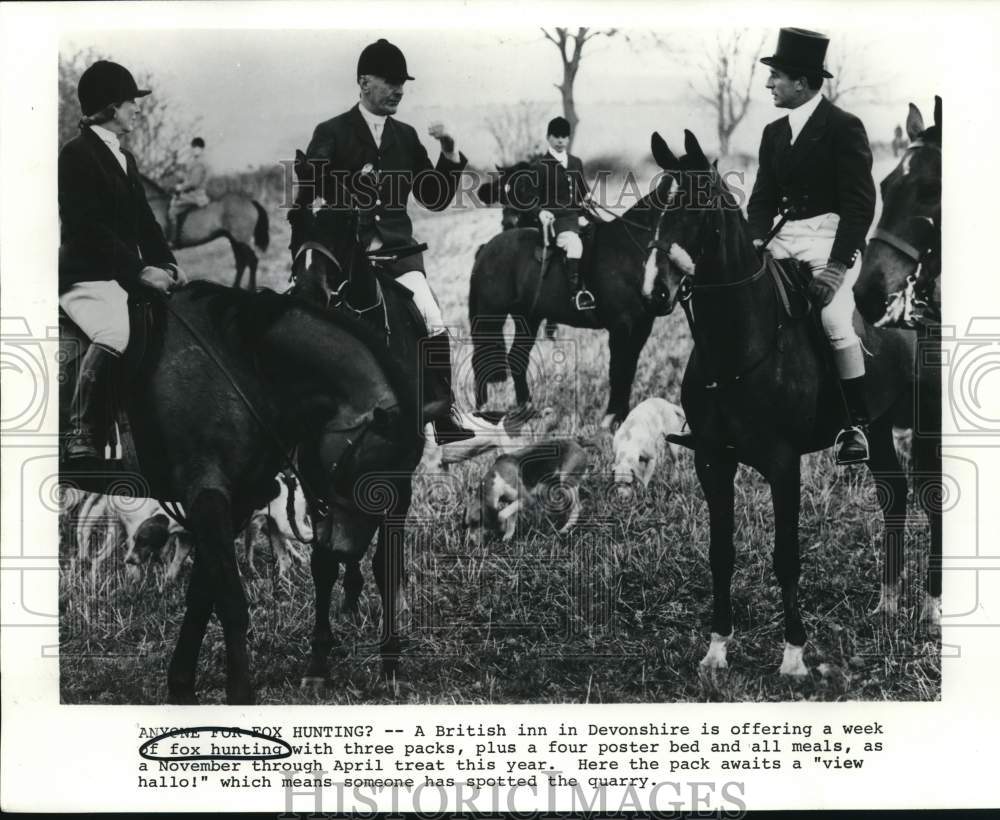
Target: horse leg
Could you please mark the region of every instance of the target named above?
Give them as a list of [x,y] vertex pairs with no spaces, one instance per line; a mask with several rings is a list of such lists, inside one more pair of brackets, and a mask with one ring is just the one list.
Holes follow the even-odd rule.
[[[198,538],[196,561],[201,561],[205,578],[211,586],[216,612],[222,626],[226,646],[227,700],[228,704],[252,704],[254,700],[247,643],[247,634],[249,626],[249,606],[237,566],[231,507],[228,495],[216,488],[199,489],[190,506],[189,521]],[[204,635],[204,623],[200,621],[203,613],[199,607],[198,617]]]
[[900,465],[893,440],[891,428],[887,422],[880,421],[877,425],[872,425],[869,436],[870,446],[869,468],[877,484],[877,494],[884,521],[883,553],[884,561],[879,604],[873,614],[881,613],[885,617],[895,617],[898,609],[899,588],[898,584],[904,558],[904,534],[906,521],[907,481]]
[[377,547],[373,560],[373,570],[381,598],[383,611],[380,646],[383,676],[387,679],[393,679],[397,675],[401,645],[397,627],[397,595],[402,580],[403,564],[403,542],[405,514],[401,515],[387,515],[379,526]]
[[935,635],[940,629],[942,581],[942,499],[943,493],[939,436],[915,435],[913,443],[914,462],[916,469],[915,491],[920,504],[928,519],[930,530],[930,554],[928,560],[928,578],[926,594],[920,618],[925,622],[930,632]]
[[602,429],[611,429],[624,420],[628,413],[631,393],[639,356],[651,332],[653,323],[653,319],[642,319],[630,329],[623,328],[612,330],[609,334],[610,363],[609,368],[609,400],[605,416],[601,423]]
[[318,688],[325,684],[329,677],[328,658],[334,642],[329,620],[329,614],[332,589],[339,573],[339,565],[327,547],[313,547],[310,564],[315,594],[315,619],[309,663],[301,682],[303,688]]
[[244,249],[248,249],[247,246],[230,236],[229,239],[234,257],[236,272],[235,278],[233,284],[233,288],[238,289],[241,287],[241,283],[244,271],[248,265],[248,261]]
[[168,668],[167,684],[168,692],[168,703],[182,705],[198,704],[195,688],[196,667],[201,645],[213,607],[214,588],[207,567],[207,548],[203,548],[200,543],[194,553],[194,565],[187,589],[185,613],[176,646]]
[[700,665],[703,670],[723,669],[727,667],[727,646],[733,635],[731,604],[731,581],[734,565],[734,491],[733,482],[736,470],[736,462],[724,455],[697,450],[695,454],[696,471],[709,508],[710,528],[709,558],[712,577],[713,605],[710,646]]
[[533,348],[541,320],[536,318],[515,322],[515,335],[508,356],[509,367],[514,384],[516,401],[519,406],[527,405],[531,400],[531,396],[527,378],[527,372],[530,360],[530,355]]
[[802,678],[809,673],[803,659],[806,635],[798,605],[798,587],[800,575],[799,525],[801,482],[800,455],[789,447],[776,452],[769,467],[767,477],[771,488],[775,530],[773,566],[781,591],[784,620],[784,652],[779,674]]
[[360,568],[360,562],[354,561],[345,565],[344,588],[344,595],[341,612],[345,614],[349,614],[356,620],[359,612],[359,601],[363,586],[363,578]]
[[256,292],[257,288],[257,270],[259,261],[257,256],[253,249],[249,246],[245,245],[246,260],[248,267],[248,288],[250,292]]

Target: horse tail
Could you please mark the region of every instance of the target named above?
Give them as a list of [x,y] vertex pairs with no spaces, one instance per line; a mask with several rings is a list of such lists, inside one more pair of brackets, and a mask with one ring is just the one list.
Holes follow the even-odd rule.
[[252,203],[256,209],[259,216],[254,229],[254,243],[262,252],[267,250],[269,243],[269,219],[266,211],[261,204],[254,200]]
[[508,361],[503,329],[506,319],[506,309],[499,311],[489,304],[485,292],[491,285],[490,279],[481,270],[477,270],[481,261],[477,258],[470,281],[469,310],[470,328],[473,344],[472,366],[476,384],[503,383],[508,379]]

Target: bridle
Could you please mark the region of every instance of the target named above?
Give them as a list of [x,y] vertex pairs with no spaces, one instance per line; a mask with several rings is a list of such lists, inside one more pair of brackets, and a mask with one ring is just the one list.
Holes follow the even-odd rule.
[[[696,346],[701,348],[705,361],[705,366],[708,371],[714,370],[708,364],[708,348],[702,337],[693,312],[692,300],[696,292],[713,293],[728,292],[751,285],[766,275],[770,268],[766,257],[758,269],[744,277],[733,281],[697,283],[693,272],[683,271],[674,300],[680,302]],[[749,365],[738,374],[726,380],[731,384],[739,383],[771,356],[778,346],[784,325],[780,321],[777,326],[773,343]],[[661,237],[661,229],[668,209],[666,207],[659,218],[654,236],[647,246],[650,251],[655,250],[669,255],[671,244]],[[704,255],[709,241],[707,234],[711,233],[714,241],[721,241],[721,228],[717,227],[709,232],[704,228],[708,218],[704,216],[699,227],[698,258]],[[705,209],[708,216],[714,216],[717,223],[721,226],[724,207],[723,187],[716,198],[717,204],[712,210]],[[720,387],[720,379],[709,372],[704,388],[712,390]],[[721,179],[713,168],[711,183],[722,185]]]
[[[888,245],[913,263],[915,269],[907,276],[904,288],[886,295],[887,310],[884,317],[876,323],[877,327],[887,325],[894,319],[900,320],[904,326],[915,327],[940,321],[940,307],[933,304],[933,292],[936,280],[940,274],[940,226],[930,216],[915,216],[908,222],[927,221],[934,230],[931,242],[924,242],[919,245],[910,242],[880,225],[875,230],[870,241]],[[910,145],[908,151],[913,151],[925,148],[941,152],[941,147],[934,143],[917,140]]]

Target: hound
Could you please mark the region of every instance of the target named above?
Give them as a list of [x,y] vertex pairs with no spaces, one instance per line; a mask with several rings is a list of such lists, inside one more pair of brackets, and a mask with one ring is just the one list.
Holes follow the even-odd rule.
[[675,462],[680,450],[679,445],[668,443],[667,436],[680,433],[686,424],[683,412],[679,407],[661,398],[648,398],[632,410],[616,432],[613,441],[614,463],[614,480],[620,491],[625,491],[637,480],[647,487],[659,463],[665,459],[671,463]]
[[569,507],[568,515],[559,533],[564,534],[574,526],[580,514],[579,483],[587,471],[589,461],[585,445],[574,439],[556,439],[530,445],[499,457],[481,481],[478,504],[470,503],[467,507],[465,523],[471,535],[479,538],[486,532],[502,531],[504,541],[509,541],[515,533],[518,513],[523,509],[535,504],[540,496],[545,506]]

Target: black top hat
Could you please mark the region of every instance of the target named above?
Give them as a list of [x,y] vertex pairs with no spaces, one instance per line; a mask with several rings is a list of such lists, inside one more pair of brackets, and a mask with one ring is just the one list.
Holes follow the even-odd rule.
[[801,72],[817,72],[827,79],[833,77],[824,67],[824,60],[830,39],[819,33],[797,28],[780,28],[777,47],[775,55],[759,60],[764,64],[786,72],[792,71]]
[[78,85],[78,96],[84,116],[91,116],[110,104],[116,104],[148,95],[152,91],[139,89],[131,73],[124,67],[111,61],[99,60],[86,69],[81,76]]
[[383,38],[365,47],[360,56],[357,69],[357,75],[368,74],[378,76],[393,84],[400,84],[406,80],[415,80],[408,73],[405,58],[401,50]]

